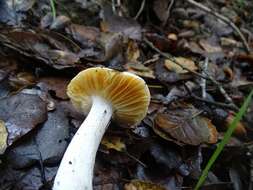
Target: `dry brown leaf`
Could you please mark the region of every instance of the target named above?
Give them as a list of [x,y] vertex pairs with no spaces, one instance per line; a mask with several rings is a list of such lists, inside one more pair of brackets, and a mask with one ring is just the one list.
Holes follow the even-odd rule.
[[148,67],[147,67],[140,63],[126,63],[128,64],[124,65],[125,67],[128,71],[140,76],[143,77],[154,79],[155,79],[154,72],[153,70]]
[[215,127],[213,125],[210,120],[204,117],[198,115],[198,111],[192,107],[186,108],[179,108],[175,110],[157,114],[155,121],[154,131],[161,137],[171,141],[172,140],[181,143],[193,145],[198,145],[202,143],[210,143],[212,144],[217,142],[217,138],[218,134]]
[[202,48],[208,53],[222,52],[222,48],[219,46],[214,45],[210,44],[207,40],[200,40],[199,43]]
[[[166,60],[165,61],[165,66],[168,70],[173,71],[179,74],[182,74],[190,72],[184,69],[183,68],[172,61],[168,59]],[[198,68],[192,60],[187,58],[181,57],[176,57],[175,60],[183,66],[191,70],[192,71],[196,71]]]
[[[237,124],[237,125],[234,131],[234,134],[239,136],[243,136],[247,134],[247,132],[244,125],[239,121]],[[229,114],[225,121],[225,128],[227,129],[232,122],[235,117],[233,114]]]
[[132,180],[131,183],[125,184],[124,189],[125,190],[166,190],[165,188],[159,185],[146,181],[136,180]]
[[102,139],[101,144],[103,145],[108,149],[112,149],[118,151],[118,152],[122,152],[125,151],[126,147],[126,146],[120,137],[116,137],[106,136]]
[[0,121],[0,155],[4,153],[7,147],[7,142],[8,134],[7,130],[5,126],[5,124],[1,119]]

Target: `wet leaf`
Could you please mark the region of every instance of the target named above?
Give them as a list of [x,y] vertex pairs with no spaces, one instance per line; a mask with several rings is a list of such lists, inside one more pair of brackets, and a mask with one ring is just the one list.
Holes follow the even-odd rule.
[[72,24],[66,28],[66,32],[73,37],[73,39],[80,43],[83,47],[87,48],[88,47],[92,47],[97,45],[97,41],[100,35],[100,33],[99,29],[95,27],[91,27],[74,24]]
[[47,109],[46,104],[39,96],[35,95],[31,95],[19,93],[19,94],[4,98],[0,100],[0,106],[1,108],[0,113],[0,117],[5,123],[5,127],[7,128],[8,134],[8,146],[9,146],[14,142],[27,133],[39,124],[46,120],[47,116]]
[[45,63],[52,67],[59,69],[67,68],[71,67],[75,67],[79,60],[79,55],[75,51],[76,46],[69,40],[59,35],[55,35],[55,33],[45,32],[39,32],[35,33],[35,31],[24,31],[20,29],[21,30],[11,31],[0,30],[0,39],[2,42],[1,46],[8,48],[8,54],[13,55],[11,54],[19,53],[25,57],[29,57],[35,59],[39,62]]
[[117,151],[122,152],[126,150],[126,146],[125,144],[120,137],[105,136],[102,140],[101,143],[103,145],[108,149],[112,149]]
[[66,93],[67,86],[70,81],[68,78],[60,77],[43,77],[38,81],[45,84],[45,89],[46,87],[48,91],[52,91],[54,92],[56,97],[58,98],[65,99],[63,100],[68,99],[68,97]]
[[153,9],[156,14],[156,15],[163,24],[165,24],[165,23],[168,19],[170,12],[168,11],[169,1],[165,0],[161,0],[157,1],[154,1],[153,4]]
[[110,32],[119,33],[125,37],[136,40],[141,40],[142,35],[141,31],[141,27],[138,23],[138,22],[131,18],[126,18],[118,16],[112,13],[111,6],[106,5],[106,6],[102,7],[104,8],[103,13],[103,20],[101,23],[101,28],[103,32]]
[[4,153],[7,147],[7,142],[8,134],[7,130],[5,126],[5,124],[1,119],[0,121],[0,155]]
[[[177,73],[180,74],[188,73],[190,71],[188,71],[184,69],[183,68],[172,61],[167,59],[166,61],[165,59],[165,67],[169,70]],[[181,57],[176,57],[175,60],[182,65],[187,68],[191,70],[192,71],[196,71],[198,68],[192,60],[187,58]]]
[[155,129],[159,131],[158,136],[161,133],[165,135],[169,135],[170,139],[173,139],[182,143],[193,145],[198,145],[202,143],[217,143],[217,133],[216,129],[211,122],[211,121],[204,117],[198,115],[198,111],[192,107],[182,108],[174,110],[171,110],[166,113],[160,113],[156,115],[155,122]]
[[124,190],[166,190],[165,188],[159,185],[146,181],[136,180],[132,180],[130,183],[126,184],[125,183]]

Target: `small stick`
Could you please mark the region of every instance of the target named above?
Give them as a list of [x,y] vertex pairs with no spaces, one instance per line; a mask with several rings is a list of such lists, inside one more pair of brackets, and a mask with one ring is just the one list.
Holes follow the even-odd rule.
[[144,9],[146,2],[146,0],[142,0],[141,6],[138,12],[134,18],[136,20],[137,20],[139,16],[140,16]]
[[[201,77],[201,81],[200,85],[202,89],[202,98],[205,99],[206,99],[206,79],[202,78]],[[202,75],[206,75],[204,74],[207,73],[208,64],[209,60],[207,56],[205,60],[205,61],[202,67]]]
[[191,95],[194,99],[210,104],[220,107],[228,109],[235,111],[236,111],[240,110],[232,104],[228,104],[214,101],[209,101],[211,100],[204,99],[195,95],[191,93]]
[[233,28],[233,30],[237,32],[237,33],[241,39],[243,43],[244,47],[248,54],[249,52],[250,54],[250,48],[245,37],[244,36],[241,32],[239,28],[228,18],[222,15],[207,7],[202,4],[197,2],[193,0],[185,0],[189,3],[201,9],[206,12],[215,16],[227,24],[232,28]]

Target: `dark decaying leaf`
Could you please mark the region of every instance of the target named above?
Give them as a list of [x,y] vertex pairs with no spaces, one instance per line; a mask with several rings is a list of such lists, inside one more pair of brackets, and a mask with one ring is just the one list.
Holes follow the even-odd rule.
[[23,21],[27,18],[26,17],[24,13],[25,12],[32,8],[35,2],[35,0],[6,0],[0,2],[0,22],[9,25],[17,25],[21,26]]
[[43,171],[40,169],[36,167],[27,169],[22,171],[20,170],[15,170],[8,165],[9,166],[2,167],[0,171],[1,178],[0,179],[0,190],[11,190],[9,189],[16,190],[21,190],[19,189],[26,190],[38,190],[43,189],[44,185],[45,181],[46,182],[50,183],[55,175],[57,171],[57,167],[45,167]]
[[68,97],[66,93],[67,86],[70,81],[68,78],[60,77],[44,77],[40,78],[39,82],[45,84],[45,88],[47,88],[47,90],[53,92],[57,98],[64,99],[64,100],[69,98]]
[[37,130],[26,137],[17,143],[7,152],[6,157],[8,161],[12,166],[13,168],[18,169],[22,169],[30,167],[38,163],[48,164],[52,165],[58,163],[61,159],[66,148],[68,143],[67,140],[69,137],[69,123],[66,112],[61,105],[57,105],[55,111],[48,113],[48,117],[47,121],[40,126]]
[[92,47],[96,46],[97,41],[100,35],[100,33],[99,29],[95,27],[91,27],[74,24],[72,24],[65,29],[68,34],[72,36],[73,39],[81,44],[84,48],[88,47]]
[[125,37],[136,40],[141,40],[142,35],[141,31],[141,27],[138,23],[138,22],[131,18],[126,18],[118,16],[114,14],[113,14],[111,6],[107,5],[103,7],[103,20],[101,23],[101,27],[103,32],[110,32],[119,33]]
[[[32,58],[45,63],[55,68],[60,69],[71,67],[75,67],[75,65],[79,60],[79,55],[76,53],[74,51],[73,43],[65,38],[57,36],[53,33],[46,33],[40,32],[34,33],[36,32],[18,30],[16,31],[8,31],[2,30],[0,33],[0,39],[2,43],[1,46],[9,48],[8,54],[12,53],[18,53],[24,56]],[[72,50],[70,48],[72,44]]]
[[8,97],[0,100],[0,106],[1,108],[0,113],[0,117],[5,123],[5,125],[8,131],[8,145],[10,145],[21,137],[27,133],[39,124],[46,120],[47,116],[47,109],[46,104],[39,96],[35,95],[31,95],[19,93],[19,94]]
[[176,141],[187,144],[194,145],[198,145],[202,143],[217,143],[217,133],[216,129],[213,125],[210,120],[202,116],[198,115],[198,110],[191,106],[187,108],[181,108],[167,111],[167,113],[158,113],[155,119],[154,129],[156,133],[164,138],[169,137],[168,139]]

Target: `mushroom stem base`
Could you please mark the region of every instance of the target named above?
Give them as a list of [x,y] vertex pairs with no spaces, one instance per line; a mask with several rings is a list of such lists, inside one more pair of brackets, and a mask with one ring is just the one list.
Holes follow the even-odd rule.
[[97,149],[111,119],[113,111],[111,105],[105,100],[97,96],[92,97],[93,103],[90,111],[88,115],[72,139],[64,155],[55,178],[53,190],[92,190],[92,184],[93,172],[95,161]]

